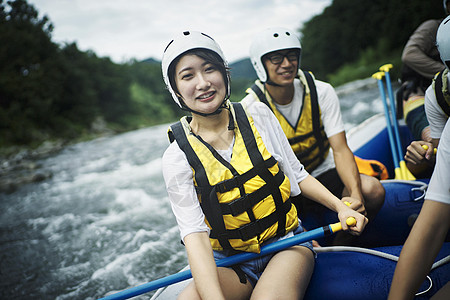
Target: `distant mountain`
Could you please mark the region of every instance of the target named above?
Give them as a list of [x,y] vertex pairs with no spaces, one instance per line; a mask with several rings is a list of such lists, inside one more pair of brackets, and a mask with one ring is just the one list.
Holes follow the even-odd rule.
[[255,80],[257,77],[256,72],[255,72],[253,67],[249,58],[245,58],[235,62],[229,65],[232,79],[248,79]]
[[161,62],[160,61],[153,58],[148,58],[141,61],[141,62],[145,63],[156,64],[161,64]]
[[[245,58],[234,62],[229,65],[232,79],[244,79],[255,80],[257,77],[256,73],[253,68],[253,67],[249,58]],[[162,63],[160,61],[153,58],[148,58],[141,61],[141,62],[145,63],[154,64],[158,64]]]

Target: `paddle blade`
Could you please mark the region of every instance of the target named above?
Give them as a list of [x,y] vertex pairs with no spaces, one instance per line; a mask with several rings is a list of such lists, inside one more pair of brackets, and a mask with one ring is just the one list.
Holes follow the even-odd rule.
[[404,180],[414,180],[416,179],[414,175],[410,172],[406,165],[406,162],[403,160],[401,160],[400,163],[400,167],[403,171]]
[[399,180],[403,180],[404,179],[402,173],[402,172],[400,167],[396,167],[394,170],[395,175],[395,179]]

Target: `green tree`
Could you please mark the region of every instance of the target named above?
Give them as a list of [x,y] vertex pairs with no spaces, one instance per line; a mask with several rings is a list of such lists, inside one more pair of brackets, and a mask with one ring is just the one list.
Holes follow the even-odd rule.
[[307,70],[312,70],[318,78],[327,79],[330,74],[347,64],[356,62],[364,56],[366,51],[377,51],[378,55],[371,55],[376,59],[396,55],[403,47],[411,34],[419,24],[428,19],[438,19],[444,16],[441,0],[424,1],[420,0],[412,0],[407,2],[400,0],[377,0],[367,1],[345,0],[334,0],[330,6],[325,9],[323,13],[312,18],[300,29],[302,37],[302,67]]
[[41,125],[54,99],[54,91],[41,84],[52,79],[53,58],[57,53],[57,46],[51,42],[51,33],[53,26],[45,15],[42,19],[38,19],[38,12],[24,0],[7,1],[8,10],[3,0],[0,3],[0,43],[3,47],[0,47],[0,128],[2,139],[9,139],[17,143],[27,143],[38,131],[28,129],[33,127]]

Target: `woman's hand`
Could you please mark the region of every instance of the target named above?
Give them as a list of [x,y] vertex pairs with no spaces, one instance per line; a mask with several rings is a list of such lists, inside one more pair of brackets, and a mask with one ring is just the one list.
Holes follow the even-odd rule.
[[345,204],[352,209],[356,211],[365,216],[367,216],[367,213],[364,204],[363,200],[353,197],[344,197],[340,200]]
[[[341,223],[342,227],[343,230],[347,230],[352,234],[356,235],[360,235],[364,229],[368,222],[368,221],[367,217],[356,211],[342,202],[342,205],[339,206],[337,213],[338,213],[338,217]],[[351,217],[352,217],[356,220],[356,224],[352,226],[348,226],[346,223],[346,220]],[[350,197],[345,197],[341,200],[351,202],[347,200],[353,199],[354,198],[347,199]]]

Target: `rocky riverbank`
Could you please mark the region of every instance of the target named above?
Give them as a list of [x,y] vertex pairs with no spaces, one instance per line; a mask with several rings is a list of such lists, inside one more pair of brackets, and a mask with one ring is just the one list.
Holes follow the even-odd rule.
[[22,185],[34,182],[39,182],[48,179],[53,175],[50,172],[42,170],[41,167],[37,161],[48,156],[56,153],[60,151],[65,147],[67,143],[62,141],[46,141],[37,148],[33,149],[22,148],[8,149],[8,152],[14,154],[5,155],[7,154],[0,155],[0,193],[12,193],[19,187]]
[[109,128],[107,123],[101,117],[97,117],[91,125],[90,131],[85,135],[71,141],[67,140],[59,140],[45,141],[38,147],[34,149],[16,146],[5,149],[0,149],[0,193],[12,193],[22,185],[34,182],[39,182],[48,179],[53,175],[50,172],[42,170],[41,167],[37,161],[60,151],[70,144],[85,140],[89,140],[101,137],[111,136],[117,133],[113,129]]

